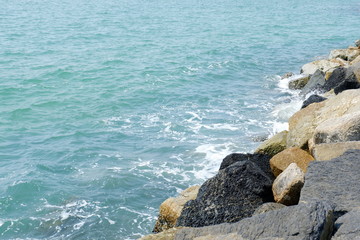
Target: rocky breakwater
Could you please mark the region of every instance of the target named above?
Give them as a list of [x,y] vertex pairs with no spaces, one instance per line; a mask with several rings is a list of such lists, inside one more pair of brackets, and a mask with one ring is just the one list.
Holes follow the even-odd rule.
[[260,145],[256,152],[247,154],[235,153],[224,158],[218,173],[199,188],[195,187],[182,193],[176,198],[170,198],[161,205],[159,217],[154,232],[160,232],[144,236],[141,240],[182,240],[193,239],[197,240],[290,239],[318,239],[323,240],[358,239],[360,235],[360,190],[359,186],[360,176],[360,39],[355,46],[331,51],[329,58],[306,64],[302,67],[300,77],[289,76],[289,87],[299,89],[304,99],[303,107],[289,119],[289,129],[274,136]]

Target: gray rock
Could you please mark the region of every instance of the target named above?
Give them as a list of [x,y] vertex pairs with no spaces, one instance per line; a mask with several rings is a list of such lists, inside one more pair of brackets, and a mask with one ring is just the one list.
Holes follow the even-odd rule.
[[301,91],[301,95],[305,95],[312,91],[317,90],[321,90],[325,83],[325,76],[323,72],[319,70],[316,70],[316,71],[311,77],[309,81],[304,87]]
[[301,109],[304,108],[313,103],[320,102],[321,102],[327,99],[327,98],[314,94],[315,95],[312,95],[307,99],[304,101],[302,106]]
[[314,132],[313,141],[315,144],[328,143],[344,142],[351,141],[360,141],[360,111],[353,113],[344,115],[340,117],[327,120],[323,122],[317,126]]
[[262,214],[256,215],[250,218],[246,218],[238,222],[230,224],[228,223],[218,225],[199,228],[194,228],[180,229],[175,236],[175,240],[188,240],[203,236],[208,236],[210,240],[212,236],[227,235],[235,232],[238,236],[248,240],[283,238],[289,240],[308,240],[315,240],[319,239],[322,240],[329,239],[332,232],[333,222],[333,210],[331,205],[325,202],[310,202],[308,203],[304,203],[294,206],[284,208]]
[[281,79],[289,78],[290,77],[294,76],[294,73],[290,72],[287,73],[285,73],[282,77],[281,75]]
[[333,203],[335,207],[335,212],[337,216],[342,213],[350,211],[360,205],[360,190],[359,186],[360,172],[360,150],[348,150],[341,156],[328,161],[312,161],[308,167],[305,177],[305,183],[302,189],[300,197],[300,202],[305,202],[324,199],[327,199]]
[[300,195],[300,191],[304,184],[304,173],[295,163],[291,163],[275,180],[272,187],[274,198],[276,202],[281,203],[287,205],[294,205],[298,203]]
[[260,206],[254,211],[253,216],[255,215],[262,214],[267,212],[272,211],[286,207],[286,206],[280,203],[270,202],[269,203],[265,203]]
[[274,177],[271,171],[270,167],[270,163],[269,163],[271,156],[270,156],[266,154],[259,153],[249,154],[238,153],[234,153],[225,157],[222,162],[219,170],[222,170],[234,163],[241,161],[250,161],[254,163],[258,166],[267,174],[269,178],[274,179]]
[[235,222],[247,217],[251,216],[256,208],[265,202],[272,202],[273,198],[271,190],[272,180],[269,176],[262,171],[261,168],[251,161],[247,160],[234,163],[220,171],[216,176],[206,181],[200,188],[196,199],[186,203],[177,222],[177,226],[181,226],[198,227],[212,225],[227,222]]
[[332,240],[351,240],[360,239],[360,211],[359,209],[357,210],[351,211],[347,213],[336,220],[335,224],[335,232],[336,232]]
[[360,47],[360,39],[359,39],[355,41],[355,45],[358,47]]

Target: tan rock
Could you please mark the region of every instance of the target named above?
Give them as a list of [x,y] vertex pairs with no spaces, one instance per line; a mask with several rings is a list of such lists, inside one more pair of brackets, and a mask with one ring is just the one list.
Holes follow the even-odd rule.
[[277,154],[273,157],[270,160],[270,166],[274,176],[278,176],[282,172],[292,163],[296,163],[299,168],[304,172],[306,172],[307,167],[310,161],[313,161],[314,159],[309,153],[301,149],[296,147],[292,147],[292,148],[285,149],[285,150]]
[[175,239],[175,235],[177,231],[184,227],[179,227],[177,228],[171,228],[162,232],[155,234],[151,234],[144,236],[137,240],[173,240]]
[[360,62],[360,55],[358,56],[357,56],[354,60],[350,62],[350,65],[352,65]]
[[332,59],[328,60],[326,59],[322,59],[324,60],[319,60],[308,63],[304,65],[303,66],[301,69],[301,73],[303,74],[307,74],[311,75],[315,73],[317,69],[323,72],[326,72],[331,69],[343,66],[344,65],[343,62],[336,59]]
[[346,114],[355,113],[360,111],[360,89],[355,89],[353,90],[349,90],[339,93],[339,94],[319,103],[314,103],[303,109],[294,114],[289,120],[289,132],[287,138],[287,147],[299,147],[305,149],[309,148],[307,147],[309,139],[313,137],[316,127],[323,122],[327,120],[336,118],[342,116]]
[[192,240],[249,240],[245,238],[244,238],[240,235],[236,233],[228,233],[230,234],[216,235],[209,235],[197,237]]
[[330,143],[319,144],[314,146],[313,153],[314,158],[319,161],[326,161],[340,156],[345,152],[348,150],[353,149],[360,149],[360,141],[352,141],[348,142]]
[[329,55],[329,59],[339,58],[343,59],[347,61],[353,61],[356,57],[360,55],[360,50],[357,48],[351,47],[347,49],[336,49],[331,51]]
[[313,144],[330,143],[338,142],[355,141],[360,141],[360,111],[356,112],[347,114],[336,118],[331,118],[320,123],[316,128],[314,132],[313,139]]
[[273,156],[282,151],[286,148],[286,144],[287,136],[288,131],[283,131],[279,133],[278,133],[269,139],[264,142],[256,149],[255,153],[261,153]]
[[186,202],[190,200],[194,200],[197,196],[200,186],[193,186],[188,188],[183,191],[175,198],[169,198],[163,202],[160,206],[159,212],[159,216],[154,228],[153,232],[159,232],[172,228],[176,225],[176,222],[181,213],[182,210]]
[[286,205],[294,205],[298,203],[300,196],[301,189],[304,184],[304,178],[305,174],[295,163],[291,163],[275,180],[272,186],[273,195],[276,202]]

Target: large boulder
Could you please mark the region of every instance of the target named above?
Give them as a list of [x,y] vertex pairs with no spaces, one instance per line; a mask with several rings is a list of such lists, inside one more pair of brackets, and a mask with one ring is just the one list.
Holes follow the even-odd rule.
[[360,240],[360,209],[356,209],[358,210],[351,211],[342,216],[336,220],[335,225],[335,235],[330,239],[335,240]]
[[325,83],[325,74],[320,70],[316,70],[314,74],[310,77],[310,79],[306,85],[305,85],[301,91],[301,95],[305,95],[312,91],[317,90],[321,90],[323,87]]
[[320,96],[316,94],[312,95],[304,101],[302,106],[301,109],[304,108],[313,103],[321,102],[327,99],[327,98]]
[[310,75],[299,75],[289,78],[288,88],[294,90],[301,89],[308,83],[310,79]]
[[360,55],[360,51],[359,48],[358,48],[350,47],[352,48],[344,49],[335,49],[331,51],[329,55],[329,59],[341,58],[342,59],[347,61],[351,61],[355,59],[356,57]]
[[271,156],[261,153],[248,154],[240,153],[232,153],[225,157],[222,162],[219,170],[222,170],[233,164],[237,162],[244,161],[250,161],[256,164],[263,172],[267,174],[270,179],[273,179],[274,177],[271,172],[269,160],[270,160]]
[[166,200],[160,205],[159,214],[157,221],[153,230],[154,233],[159,232],[172,228],[176,225],[176,222],[181,213],[182,209],[186,202],[196,199],[200,186],[193,186],[188,188],[183,191],[175,198],[169,198]]
[[191,240],[206,236],[207,238],[199,238],[202,239],[215,239],[211,237],[222,236],[228,236],[229,234],[233,234],[234,239],[241,239],[241,237],[247,240],[271,239],[302,240],[306,240],[317,239],[321,240],[329,239],[331,235],[334,220],[332,215],[333,210],[331,206],[325,202],[310,202],[305,204],[301,204],[272,211],[267,212],[263,214],[256,215],[250,218],[246,218],[236,223],[227,223],[218,225],[199,228],[194,228],[180,229],[175,236],[175,240]]
[[302,172],[306,172],[307,167],[310,161],[313,161],[314,159],[309,153],[301,149],[296,147],[292,147],[292,148],[285,149],[285,150],[277,154],[273,157],[270,160],[270,166],[274,176],[278,176],[281,173],[292,163],[296,163],[298,167],[304,171]]
[[313,137],[316,127],[321,123],[327,120],[339,117],[348,114],[355,113],[360,111],[360,89],[356,89],[352,90],[348,90],[326,100],[318,103],[314,103],[303,109],[294,114],[289,120],[289,132],[287,138],[287,147],[299,147],[304,149],[308,149],[308,141]]
[[315,160],[320,161],[326,161],[340,156],[345,152],[348,150],[355,149],[360,149],[360,141],[351,141],[349,142],[330,143],[326,144],[319,144],[315,145],[312,151],[313,157],[314,155]]
[[353,210],[355,208],[360,206],[360,190],[359,186],[360,172],[360,150],[349,150],[342,155],[334,159],[327,161],[314,161],[310,163],[308,170],[305,176],[306,180],[301,192],[300,202],[307,202],[315,200],[326,199],[330,200],[334,204],[336,215]]
[[286,142],[287,136],[288,131],[283,131],[279,133],[278,133],[269,139],[264,142],[256,149],[255,153],[259,153],[266,154],[270,156],[273,156],[282,151],[285,150],[286,146]]
[[328,143],[342,142],[351,141],[360,141],[360,111],[354,113],[346,114],[342,116],[336,118],[332,118],[321,123],[317,126],[314,132],[313,141],[315,144]]
[[282,204],[287,205],[294,205],[298,203],[300,195],[300,191],[304,184],[304,173],[295,163],[291,163],[275,180],[273,184],[272,189],[275,201]]
[[197,198],[186,203],[178,220],[176,225],[181,226],[198,227],[212,225],[227,222],[235,222],[247,217],[251,216],[256,208],[265,202],[272,202],[273,198],[271,190],[272,180],[261,168],[250,160],[236,162],[225,168],[219,171],[217,175],[205,182],[200,188]]
[[319,70],[323,72],[327,72],[328,70],[343,66],[344,64],[343,62],[337,59],[332,59],[328,60],[326,59],[322,59],[324,60],[319,60],[308,63],[303,66],[302,67],[300,72],[303,74],[307,74],[310,75],[314,74],[317,70]]

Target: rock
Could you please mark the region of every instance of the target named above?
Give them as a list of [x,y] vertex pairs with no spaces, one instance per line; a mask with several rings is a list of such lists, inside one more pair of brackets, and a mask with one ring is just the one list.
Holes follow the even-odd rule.
[[241,237],[248,240],[269,239],[284,239],[288,240],[315,239],[329,239],[332,233],[333,221],[332,206],[325,202],[309,202],[272,211],[267,212],[263,214],[256,215],[250,218],[246,218],[236,223],[227,223],[218,225],[199,228],[193,228],[181,229],[176,233],[175,240],[188,240],[197,239],[197,237],[207,236],[208,237],[223,236],[234,234],[237,238]]
[[360,48],[360,39],[355,41],[355,45]]
[[301,149],[296,147],[292,147],[292,148],[285,149],[285,150],[277,154],[273,157],[270,160],[270,166],[273,173],[276,177],[281,173],[292,163],[296,163],[299,168],[304,172],[306,172],[309,162],[314,160],[314,159],[310,154],[305,151]]
[[357,210],[351,211],[342,216],[338,219],[336,220],[335,225],[335,235],[330,239],[335,240],[359,240],[360,238],[360,211],[358,208]]
[[342,116],[346,114],[354,113],[360,110],[360,88],[355,90],[348,90],[326,100],[322,102],[312,104],[307,107],[302,109],[293,115],[289,120],[289,132],[287,138],[287,147],[299,147],[304,149],[308,149],[308,141],[312,138],[316,128],[319,124],[329,119],[336,118]]
[[335,143],[321,144],[315,145],[312,152],[315,159],[315,160],[320,161],[326,161],[340,156],[345,152],[348,150],[353,149],[360,149],[360,141],[353,141],[349,142],[343,142]]
[[225,157],[222,162],[219,170],[222,170],[231,165],[237,162],[244,161],[250,161],[254,163],[266,174],[267,174],[270,179],[274,179],[274,177],[271,171],[270,166],[269,160],[272,157],[266,154],[259,153],[249,154],[238,153],[234,153]]
[[347,61],[351,61],[355,59],[356,57],[360,55],[360,50],[357,48],[355,48],[351,47],[353,48],[343,49],[336,49],[331,51],[329,57],[329,59],[340,58]]
[[169,198],[166,200],[160,205],[159,216],[153,230],[154,233],[161,232],[170,228],[173,228],[176,224],[176,222],[181,213],[182,209],[186,202],[196,199],[200,186],[193,186],[188,188],[183,191],[175,198]]
[[325,83],[325,77],[323,72],[319,70],[315,70],[317,71],[311,76],[309,81],[308,82],[303,88],[300,94],[305,95],[312,91],[317,90],[321,90]]
[[336,69],[325,83],[323,87],[324,90],[327,91],[334,89],[335,94],[337,94],[345,90],[351,89],[355,89],[360,88],[360,62],[353,65],[348,68],[340,68]]
[[151,234],[144,236],[137,240],[173,240],[175,239],[175,235],[178,230],[182,228],[171,228],[169,229],[164,231],[156,234]]
[[243,218],[251,216],[256,208],[265,202],[270,202],[274,200],[271,191],[272,179],[265,173],[256,164],[249,160],[245,160],[234,163],[219,171],[217,175],[205,182],[200,188],[197,198],[186,203],[178,220],[176,225],[181,226],[198,227],[212,225],[227,222],[236,222]]
[[279,133],[278,133],[263,143],[256,149],[255,153],[260,153],[270,155],[268,156],[273,156],[282,151],[286,148],[286,143],[287,135],[288,131],[283,131]]
[[295,75],[293,74],[295,73],[289,72],[287,73],[285,73],[282,77],[281,75],[281,79],[289,78]]
[[301,69],[301,73],[304,74],[312,75],[313,74],[318,70],[323,71],[321,72],[326,72],[331,69],[343,66],[344,65],[343,62],[340,61],[336,59],[332,59],[328,60],[320,60],[314,61],[310,63],[305,64]]
[[294,205],[298,203],[300,195],[300,191],[304,184],[304,173],[295,163],[291,163],[275,180],[273,184],[272,189],[275,201],[282,204],[287,205]]
[[336,216],[337,215],[353,210],[355,208],[360,206],[360,190],[359,186],[360,172],[360,150],[348,150],[342,155],[334,159],[327,161],[314,161],[310,163],[308,170],[305,176],[306,180],[301,192],[300,198],[300,202],[307,202],[322,199],[328,199],[334,204]]
[[299,75],[301,76],[293,77],[291,78],[289,82],[289,88],[294,90],[301,89],[307,84],[310,78],[310,75]]
[[356,57],[353,61],[351,61],[350,65],[353,65],[360,62],[360,56]]
[[327,99],[327,98],[314,94],[315,95],[312,95],[304,101],[302,107],[300,108],[304,108],[313,103],[321,102]]
[[272,211],[286,207],[286,206],[280,203],[270,202],[269,203],[265,203],[260,206],[254,211],[253,216],[258,214],[262,214],[267,212]]
[[328,143],[344,142],[351,141],[360,141],[360,111],[353,113],[344,115],[336,118],[332,118],[321,123],[317,126],[314,132],[313,141],[315,144]]

